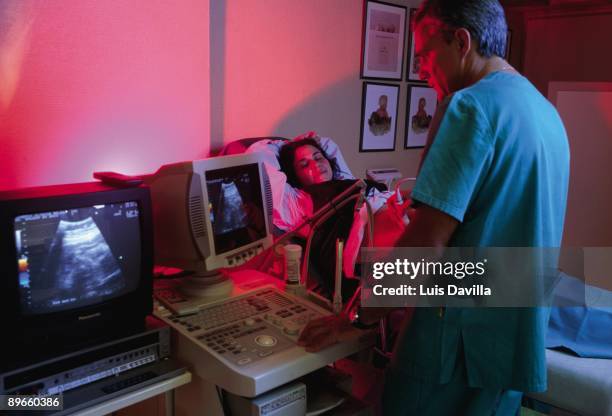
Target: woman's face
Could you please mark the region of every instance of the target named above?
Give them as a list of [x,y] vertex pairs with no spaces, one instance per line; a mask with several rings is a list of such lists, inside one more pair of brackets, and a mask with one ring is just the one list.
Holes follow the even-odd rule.
[[305,186],[329,181],[332,179],[333,173],[330,164],[323,154],[315,147],[311,145],[303,145],[295,150],[294,167],[296,174],[301,186]]

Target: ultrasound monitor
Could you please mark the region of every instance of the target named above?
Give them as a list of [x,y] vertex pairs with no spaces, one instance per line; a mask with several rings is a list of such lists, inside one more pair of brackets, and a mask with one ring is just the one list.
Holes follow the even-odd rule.
[[27,360],[54,352],[66,351],[128,335],[143,329],[146,316],[152,312],[152,285],[153,251],[150,195],[148,189],[141,187],[120,189],[106,186],[99,183],[84,183],[22,189],[0,192],[0,261],[3,277],[0,281],[0,325],[12,338],[11,348],[16,353],[6,355]]
[[162,166],[156,173],[145,179],[151,190],[154,218],[155,264],[173,267],[193,272],[192,276],[181,282],[179,289],[183,294],[209,300],[228,296],[232,289],[231,281],[217,271],[221,269],[239,266],[272,245],[273,241],[271,232],[272,198],[270,186],[260,154],[242,154],[178,163]]

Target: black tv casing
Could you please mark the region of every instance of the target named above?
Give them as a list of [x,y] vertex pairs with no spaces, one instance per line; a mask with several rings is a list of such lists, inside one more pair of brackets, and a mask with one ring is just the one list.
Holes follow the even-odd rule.
[[[0,359],[0,370],[6,370],[84,348],[144,330],[146,317],[152,310],[153,232],[150,193],[147,187],[116,188],[104,185],[98,182],[39,187],[0,192],[0,328],[3,332],[3,353]],[[141,273],[137,288],[133,291],[100,303],[46,314],[28,315],[23,314],[20,306],[19,277],[15,239],[14,220],[20,215],[123,202],[134,201],[138,202],[141,237]]]

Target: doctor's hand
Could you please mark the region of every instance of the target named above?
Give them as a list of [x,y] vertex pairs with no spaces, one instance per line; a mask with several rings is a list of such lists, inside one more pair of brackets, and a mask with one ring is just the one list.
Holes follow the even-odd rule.
[[396,217],[403,219],[404,215],[408,215],[411,219],[414,212],[414,209],[411,207],[413,202],[410,197],[410,191],[407,191],[407,193],[401,191],[401,196],[398,201],[397,191],[396,193],[395,191],[387,201],[386,204],[387,209],[393,211]]
[[310,321],[304,328],[301,333],[297,342],[299,346],[304,347],[307,352],[316,352],[336,343],[348,339],[355,330],[352,326],[347,315],[343,313],[336,315],[327,316]]
[[[380,256],[381,259],[387,257],[391,248],[397,246],[403,235],[413,213],[410,207],[412,200],[398,201],[396,193],[394,193],[388,199],[383,208],[379,209],[374,216],[374,231],[372,245],[380,249],[373,255],[377,261]],[[372,256],[369,260],[375,260]]]

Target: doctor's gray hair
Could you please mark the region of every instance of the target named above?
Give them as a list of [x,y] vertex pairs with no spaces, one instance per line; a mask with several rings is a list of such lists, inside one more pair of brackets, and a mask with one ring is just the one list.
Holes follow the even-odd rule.
[[[414,17],[414,23],[418,23],[427,16],[437,19],[450,29],[464,28],[468,30],[473,39],[477,42],[479,55],[489,59],[492,55],[503,57],[506,48],[507,26],[504,11],[498,0],[425,0],[419,8]],[[450,42],[451,36],[449,32],[445,30],[445,39]]]

